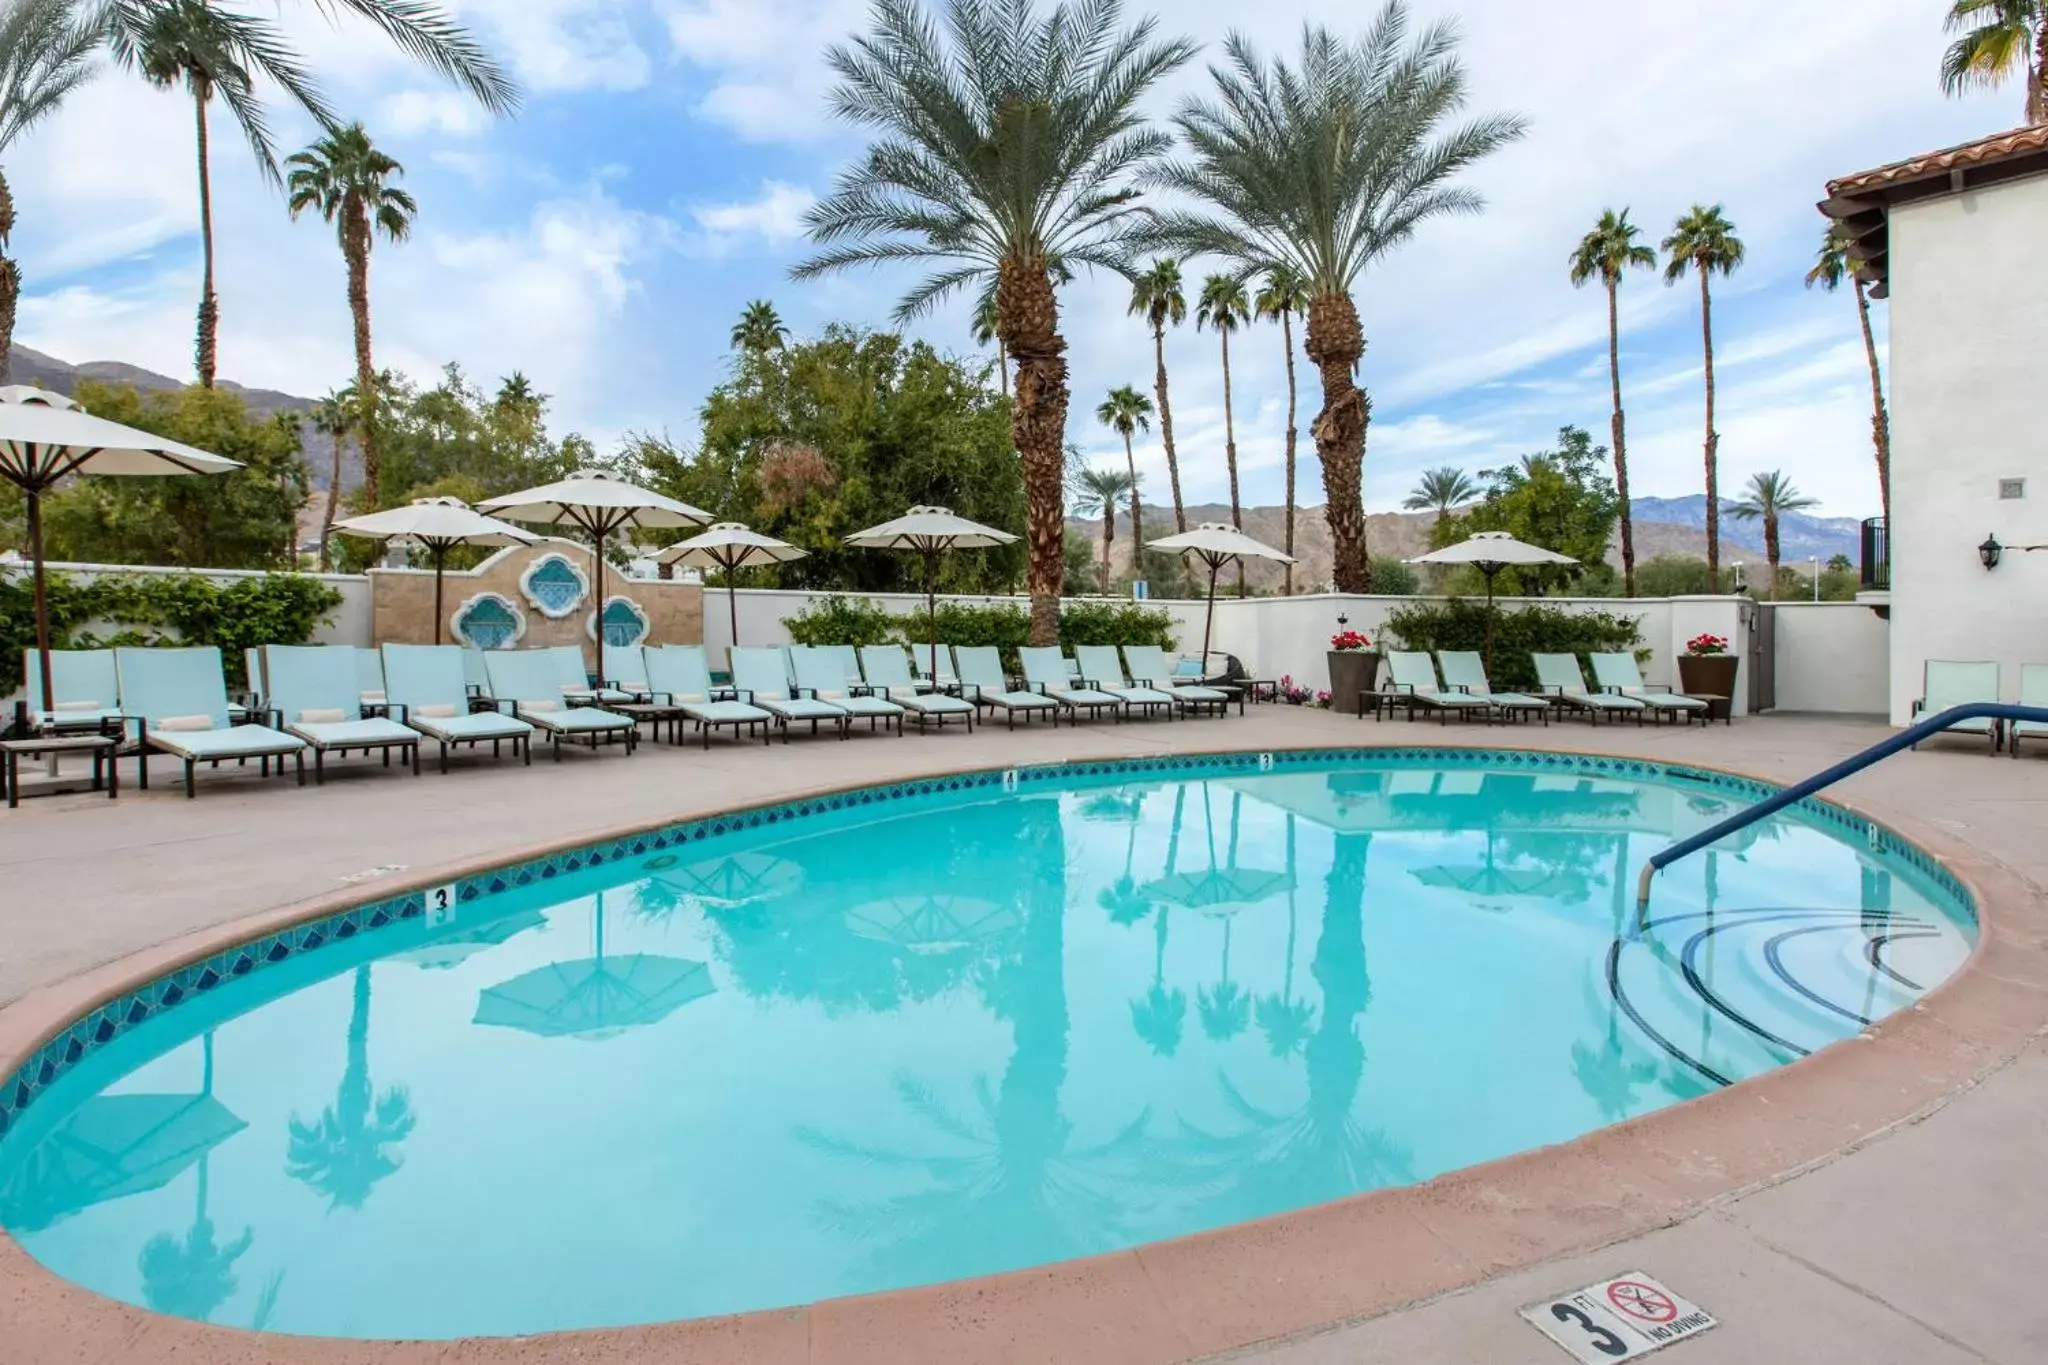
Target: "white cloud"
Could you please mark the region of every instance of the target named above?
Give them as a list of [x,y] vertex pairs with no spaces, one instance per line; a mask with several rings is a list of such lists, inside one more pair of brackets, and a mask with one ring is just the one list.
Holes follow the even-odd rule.
[[809,190],[777,181],[764,181],[759,196],[751,200],[698,206],[689,211],[702,232],[702,248],[713,255],[731,250],[747,239],[759,237],[771,248],[784,247],[801,240],[804,234],[803,215],[817,202]]
[[651,62],[639,43],[620,0],[460,0],[459,9],[465,19],[472,20],[489,47],[502,54],[531,94],[592,89],[620,91],[642,88],[650,78]]
[[712,75],[712,86],[694,109],[699,117],[728,128],[748,141],[804,142],[822,137],[832,129],[824,97],[830,83],[822,52],[860,27],[867,11],[866,0],[662,0],[660,6],[676,56]]
[[379,135],[411,136],[426,132],[435,132],[458,136],[475,135],[490,125],[490,116],[472,97],[453,91],[403,90],[385,99],[381,105],[376,126]]

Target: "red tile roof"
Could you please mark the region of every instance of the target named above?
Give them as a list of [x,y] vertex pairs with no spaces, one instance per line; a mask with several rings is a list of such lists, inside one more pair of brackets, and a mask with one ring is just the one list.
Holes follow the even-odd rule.
[[2037,125],[2014,130],[1830,181],[1826,187],[1830,196],[1854,196],[1908,182],[1946,175],[1956,170],[1982,167],[2033,153],[2048,152],[2048,125]]

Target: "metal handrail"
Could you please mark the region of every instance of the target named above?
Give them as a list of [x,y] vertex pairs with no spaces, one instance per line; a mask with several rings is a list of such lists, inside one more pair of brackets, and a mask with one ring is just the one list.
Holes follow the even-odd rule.
[[2048,724],[2048,708],[2001,703],[1970,703],[1953,707],[1925,719],[1839,763],[1652,855],[1642,868],[1638,884],[1638,915],[1648,903],[1653,875],[1670,864],[1810,796],[1827,787],[1960,722],[1978,718]]

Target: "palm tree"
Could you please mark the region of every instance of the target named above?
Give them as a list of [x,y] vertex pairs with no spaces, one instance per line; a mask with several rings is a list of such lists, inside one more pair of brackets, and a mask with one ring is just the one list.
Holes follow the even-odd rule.
[[1616,474],[1617,501],[1625,596],[1635,596],[1635,561],[1625,443],[1625,428],[1618,354],[1618,287],[1627,268],[1654,268],[1657,262],[1654,250],[1636,241],[1640,229],[1628,221],[1628,209],[1604,211],[1594,230],[1582,239],[1570,262],[1570,278],[1576,287],[1597,276],[1605,286],[1610,338],[1610,377],[1612,397],[1611,437]]
[[1100,514],[1103,520],[1103,543],[1100,579],[1102,595],[1108,596],[1115,517],[1119,504],[1127,500],[1136,503],[1136,490],[1133,475],[1122,470],[1089,468],[1081,470],[1075,478],[1076,510],[1083,516]]
[[[1305,310],[1308,302],[1307,285],[1299,271],[1285,264],[1267,266],[1264,277],[1265,281],[1254,300],[1254,313],[1258,319],[1277,319],[1282,327],[1288,398],[1284,446],[1284,551],[1292,558],[1294,549],[1296,487],[1297,387],[1292,348],[1291,318]],[[1292,596],[1293,566],[1291,562],[1284,566],[1284,593]]]
[[730,332],[730,343],[733,348],[755,356],[784,347],[789,331],[770,300],[757,299],[749,302]]
[[401,1169],[401,1158],[388,1150],[409,1136],[416,1122],[406,1089],[394,1086],[376,1095],[368,1072],[367,1045],[371,997],[370,965],[362,964],[355,971],[351,1017],[347,1035],[347,1061],[334,1105],[325,1108],[316,1123],[304,1123],[294,1113],[289,1120],[287,1174],[330,1198],[330,1208],[361,1208],[377,1182]]
[[1144,546],[1139,490],[1140,482],[1133,451],[1133,436],[1137,430],[1149,430],[1152,403],[1130,385],[1124,385],[1109,391],[1108,397],[1097,409],[1097,420],[1119,433],[1125,445],[1131,494],[1129,499],[1132,523],[1134,573],[1141,569]]
[[1698,273],[1701,295],[1705,390],[1705,431],[1704,454],[1706,494],[1705,522],[1709,591],[1719,591],[1719,561],[1718,438],[1714,423],[1715,387],[1709,277],[1716,272],[1727,277],[1743,262],[1745,250],[1733,224],[1725,218],[1720,204],[1709,208],[1698,204],[1677,220],[1672,234],[1661,243],[1668,259],[1664,274],[1667,286],[1676,283],[1690,269]]
[[[1196,324],[1198,331],[1207,326],[1218,334],[1221,348],[1226,429],[1226,457],[1233,525],[1241,531],[1242,526],[1237,455],[1235,443],[1229,344],[1229,335],[1247,322],[1251,315],[1250,302],[1242,279],[1222,274],[1211,274],[1204,282],[1197,305]],[[1240,558],[1237,569],[1239,597],[1245,596],[1244,567]]]
[[1168,467],[1177,531],[1184,534],[1187,527],[1173,434],[1164,346],[1164,332],[1167,326],[1183,324],[1187,313],[1178,260],[1163,256],[1154,259],[1146,269],[1134,276],[1128,314],[1144,316],[1152,331],[1155,347],[1155,385],[1162,440]]
[[1224,916],[1220,981],[1214,987],[1202,987],[1198,993],[1198,1011],[1205,1034],[1213,1041],[1225,1041],[1243,1032],[1250,1022],[1251,1002],[1241,986],[1230,979],[1229,963],[1233,916]]
[[1293,989],[1298,923],[1295,891],[1296,853],[1296,817],[1290,813],[1285,816],[1286,871],[1288,880],[1287,903],[1287,932],[1281,992],[1261,997],[1256,1008],[1256,1019],[1274,1057],[1283,1059],[1300,1051],[1315,1020],[1315,1006],[1294,998]]
[[1414,511],[1435,511],[1437,515],[1436,525],[1440,528],[1448,523],[1455,509],[1475,500],[1479,495],[1479,488],[1462,470],[1447,466],[1426,471],[1403,503],[1404,509]]
[[1306,29],[1298,67],[1264,60],[1241,33],[1226,40],[1227,67],[1211,67],[1219,99],[1185,103],[1174,121],[1194,154],[1159,173],[1157,182],[1212,211],[1164,211],[1135,235],[1142,242],[1232,261],[1243,271],[1284,264],[1301,273],[1309,296],[1304,350],[1322,378],[1323,408],[1311,426],[1323,472],[1338,592],[1367,592],[1371,579],[1362,493],[1362,464],[1371,403],[1354,378],[1365,345],[1352,292],[1366,268],[1409,239],[1421,224],[1440,215],[1478,212],[1483,202],[1475,192],[1452,183],[1464,169],[1523,134],[1519,118],[1495,115],[1446,129],[1443,125],[1467,100],[1454,25],[1432,24],[1412,40],[1402,0],[1390,0],[1360,40],[1349,44],[1319,26]]
[[319,544],[319,570],[324,573],[331,569],[331,534],[337,511],[342,480],[343,449],[346,436],[355,428],[356,406],[353,394],[335,390],[316,403],[309,418],[314,430],[331,439],[330,481],[325,500]]
[[[0,17],[0,156],[4,156],[21,136],[56,110],[67,96],[97,73],[89,58],[102,37],[98,27],[78,17],[73,0],[15,0]],[[12,339],[21,282],[19,266],[11,257],[0,254],[0,385],[9,381]],[[16,218],[13,196],[4,174],[0,174],[0,253],[8,249]]]
[[[331,132],[288,160],[288,207],[294,218],[311,208],[334,227],[347,270],[347,290],[352,322],[358,398],[375,392],[369,304],[369,261],[375,236],[395,244],[407,240],[419,208],[411,196],[391,182],[405,174],[402,165],[376,148],[359,122]],[[380,461],[374,412],[366,407],[354,415],[363,455],[364,490],[369,511],[381,505]]]
[[827,53],[839,80],[832,101],[841,118],[879,130],[879,139],[807,216],[811,236],[825,249],[793,271],[802,280],[855,265],[925,260],[939,267],[898,303],[897,319],[915,318],[955,290],[994,277],[998,335],[1016,368],[1011,435],[1023,463],[1032,642],[1056,643],[1063,563],[1065,422],[1069,391],[1054,274],[1077,265],[1126,270],[1128,223],[1140,212],[1133,181],[1170,145],[1167,133],[1148,127],[1138,106],[1154,82],[1189,59],[1194,48],[1184,40],[1155,41],[1153,18],[1123,29],[1121,0],[1061,0],[1041,16],[1027,0],[948,0],[943,31],[918,0],[874,0],[870,31]]
[[1873,407],[1872,433],[1880,485],[1881,511],[1889,523],[1889,450],[1888,419],[1882,383],[1882,374],[1871,325],[1868,294],[1863,280],[1858,272],[1863,263],[1854,253],[1854,241],[1837,222],[1828,227],[1815,264],[1804,277],[1808,289],[1818,284],[1828,292],[1836,291],[1846,277],[1852,283],[1871,381]]
[[1997,88],[2017,72],[2026,84],[2025,121],[2032,126],[2048,122],[2048,0],[1953,0],[1945,20],[1945,30],[1960,35],[1944,54],[1941,73],[1944,90],[1954,96],[1975,88]]
[[1741,501],[1731,504],[1729,511],[1732,516],[1742,521],[1761,520],[1763,524],[1772,600],[1777,597],[1777,578],[1780,561],[1780,518],[1782,514],[1817,506],[1817,499],[1800,494],[1789,478],[1778,470],[1752,474]]
[[[1151,984],[1144,996],[1129,1002],[1133,1028],[1157,1056],[1172,1056],[1177,1049],[1183,1034],[1186,1009],[1186,994],[1178,988],[1167,989],[1164,984],[1164,959],[1169,937],[1170,906],[1160,902],[1155,919],[1155,966]],[[1170,823],[1164,877],[1173,877],[1177,864],[1178,844],[1185,809],[1186,789],[1184,785],[1176,788],[1173,815]]]
[[[253,1245],[253,1229],[246,1225],[241,1235],[222,1246],[215,1241],[216,1228],[210,1217],[208,1156],[202,1153],[197,1160],[195,1174],[195,1211],[192,1225],[182,1238],[165,1232],[151,1237],[138,1256],[138,1267],[145,1304],[155,1310],[206,1321],[239,1287],[232,1266]],[[210,1097],[213,1091],[214,1035],[210,1030],[202,1036],[203,1077],[201,1095]]]
[[1007,400],[1009,393],[1009,380],[1007,354],[998,330],[993,280],[978,297],[972,320],[972,334],[977,345],[986,346],[993,343],[997,350],[999,382],[1000,390]]

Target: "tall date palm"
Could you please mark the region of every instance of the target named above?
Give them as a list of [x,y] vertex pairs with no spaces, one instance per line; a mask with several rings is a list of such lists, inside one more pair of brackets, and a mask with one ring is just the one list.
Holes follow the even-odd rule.
[[1187,526],[1173,433],[1164,342],[1165,328],[1183,324],[1187,313],[1179,261],[1165,256],[1156,258],[1134,278],[1128,313],[1145,317],[1155,343],[1155,385],[1162,440],[1168,469],[1177,533],[1185,533]]
[[1582,239],[1570,262],[1570,278],[1575,287],[1598,277],[1606,293],[1610,348],[1610,376],[1612,399],[1611,438],[1616,475],[1617,505],[1625,596],[1635,596],[1635,560],[1625,441],[1625,425],[1618,352],[1618,289],[1625,272],[1631,268],[1654,268],[1658,262],[1654,250],[1636,240],[1640,230],[1628,220],[1628,210],[1604,210],[1595,228]]
[[1788,477],[1778,470],[1752,474],[1741,500],[1730,505],[1730,515],[1741,521],[1760,520],[1763,526],[1770,581],[1770,599],[1775,600],[1778,595],[1778,577],[1781,555],[1780,524],[1782,515],[1816,506],[1819,500],[1799,492]]
[[794,268],[799,280],[857,265],[904,261],[931,262],[937,269],[901,299],[896,317],[914,318],[957,289],[994,277],[998,333],[1015,367],[1011,435],[1023,462],[1032,642],[1056,643],[1063,563],[1065,422],[1070,394],[1054,275],[1076,266],[1127,269],[1126,228],[1139,211],[1135,178],[1168,148],[1168,135],[1146,125],[1138,105],[1152,84],[1193,55],[1185,40],[1155,40],[1152,18],[1123,27],[1121,0],[1062,0],[1043,13],[1029,0],[948,0],[943,28],[918,0],[873,0],[868,31],[827,52],[838,81],[831,103],[841,119],[877,130],[879,137],[806,217],[821,253]]
[[789,331],[772,302],[766,299],[756,299],[749,302],[731,330],[730,343],[733,349],[761,355],[785,347]]
[[[1297,421],[1297,386],[1292,345],[1292,316],[1305,311],[1308,302],[1307,285],[1300,272],[1288,265],[1269,266],[1253,304],[1256,318],[1277,320],[1282,326],[1287,392],[1287,412],[1284,439],[1284,551],[1292,558],[1295,538]],[[1290,562],[1284,566],[1284,593],[1292,595],[1294,565]]]
[[1496,115],[1450,125],[1468,99],[1455,26],[1435,23],[1413,36],[1402,0],[1389,0],[1360,38],[1350,43],[1317,26],[1305,29],[1298,63],[1265,59],[1241,33],[1228,37],[1225,65],[1211,67],[1217,97],[1184,103],[1174,121],[1192,153],[1157,174],[1157,182],[1204,207],[1162,213],[1138,234],[1145,243],[1219,258],[1251,272],[1282,263],[1300,272],[1308,292],[1305,349],[1321,378],[1324,405],[1311,427],[1323,469],[1338,591],[1371,590],[1361,472],[1371,404],[1354,377],[1365,344],[1353,293],[1362,274],[1435,217],[1478,212],[1482,198],[1454,182],[1467,167],[1522,136],[1524,123],[1516,116]]
[[1710,279],[1713,274],[1730,275],[1743,262],[1745,251],[1734,224],[1725,217],[1721,207],[1696,205],[1677,220],[1672,233],[1662,244],[1668,259],[1664,274],[1667,286],[1677,283],[1690,269],[1699,275],[1704,361],[1705,413],[1704,461],[1706,502],[1705,523],[1709,592],[1719,592],[1718,434],[1715,427],[1715,386]]
[[[27,132],[56,110],[66,97],[96,74],[90,57],[100,42],[100,30],[78,15],[74,0],[14,0],[0,16],[0,158]],[[0,254],[0,385],[8,382],[13,331],[21,284],[19,265],[11,257]],[[5,175],[0,173],[0,253],[8,249],[16,219],[14,199]]]
[[[369,262],[375,236],[396,244],[408,238],[419,207],[410,195],[392,182],[404,174],[402,165],[375,147],[359,122],[332,132],[289,158],[288,205],[293,217],[311,209],[334,226],[347,271],[347,292],[352,321],[357,395],[375,394],[369,299]],[[374,407],[366,406],[355,414],[355,427],[362,448],[366,505],[371,511],[381,505],[380,465]]]
[[1457,508],[1477,499],[1481,491],[1478,485],[1463,471],[1450,465],[1425,471],[1403,503],[1404,509],[1414,511],[1435,511],[1438,531],[1446,526]]
[[1955,96],[1974,88],[1997,88],[2017,72],[2026,85],[2025,122],[2036,125],[2048,122],[2048,0],[1954,0],[1945,19],[1945,29],[1959,35],[1943,55],[1941,74],[1944,90]]
[[1846,278],[1852,284],[1870,377],[1872,396],[1872,434],[1878,473],[1881,509],[1889,525],[1889,449],[1888,420],[1880,363],[1872,329],[1868,296],[1863,279],[1857,272],[1863,262],[1854,255],[1853,242],[1838,224],[1829,224],[1814,265],[1804,278],[1808,289],[1818,285],[1828,292],[1835,292]]
[[1136,485],[1133,475],[1123,470],[1089,468],[1081,471],[1075,476],[1076,510],[1083,516],[1100,514],[1102,521],[1102,555],[1099,573],[1100,592],[1107,597],[1109,590],[1115,519],[1120,503],[1136,500]]
[[1141,578],[1144,549],[1138,475],[1133,448],[1133,435],[1140,430],[1149,430],[1153,404],[1130,385],[1124,385],[1110,391],[1106,399],[1096,410],[1097,420],[1121,435],[1126,450],[1127,468],[1131,489],[1130,504],[1132,527],[1134,572]]
[[[1233,527],[1242,530],[1242,521],[1238,463],[1234,434],[1234,421],[1229,343],[1231,333],[1242,328],[1251,317],[1251,306],[1243,281],[1230,275],[1212,274],[1205,279],[1198,301],[1196,320],[1197,330],[1208,327],[1218,334],[1221,350],[1226,436],[1225,449]],[[1244,564],[1241,558],[1237,562],[1238,596],[1245,596]]]

